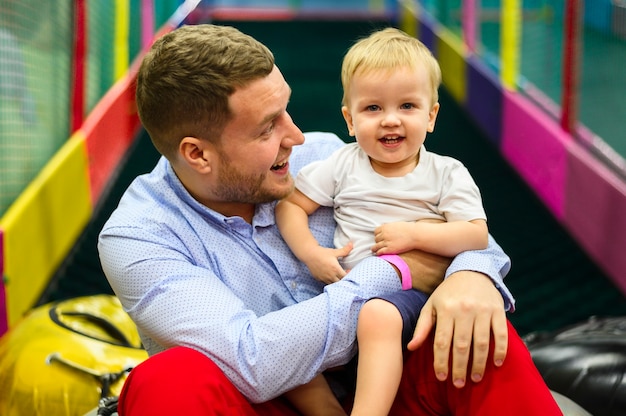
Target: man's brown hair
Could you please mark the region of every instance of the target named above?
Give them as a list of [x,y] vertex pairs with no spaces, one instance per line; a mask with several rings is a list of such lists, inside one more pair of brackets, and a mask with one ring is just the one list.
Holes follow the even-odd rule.
[[205,24],[181,27],[159,38],[144,58],[137,76],[136,101],[140,118],[156,149],[168,159],[174,157],[181,139],[189,136],[217,142],[226,124],[232,116],[227,100],[236,90],[270,74],[274,66],[274,57],[270,50],[258,41],[232,27]]

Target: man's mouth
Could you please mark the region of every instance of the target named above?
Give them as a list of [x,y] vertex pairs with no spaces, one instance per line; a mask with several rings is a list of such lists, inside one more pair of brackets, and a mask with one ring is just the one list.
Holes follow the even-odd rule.
[[284,169],[287,166],[288,162],[284,162],[282,163],[273,165],[271,168],[271,170],[276,171]]

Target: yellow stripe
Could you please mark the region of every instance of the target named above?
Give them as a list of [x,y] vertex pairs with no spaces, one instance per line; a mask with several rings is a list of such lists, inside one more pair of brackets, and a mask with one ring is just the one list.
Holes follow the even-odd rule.
[[439,30],[439,37],[436,44],[437,58],[441,67],[443,83],[454,98],[459,103],[465,103],[467,94],[466,93],[467,85],[466,76],[466,52],[465,45],[460,37],[447,28],[442,26]]
[[114,51],[114,77],[115,81],[119,80],[127,72],[129,65],[129,35],[130,13],[130,7],[129,0],[115,0],[115,18]]
[[415,37],[419,36],[417,28],[418,26],[418,14],[414,4],[409,0],[400,0],[399,3],[398,14],[399,12],[399,28],[405,32],[409,35]]
[[84,134],[79,130],[67,141],[17,199],[0,220],[0,227],[4,232],[4,253],[8,323],[11,327],[28,310],[32,308],[53,274],[67,254],[87,223],[92,213],[89,184],[87,154]]
[[502,0],[501,35],[501,77],[503,85],[510,90],[517,90],[517,80],[519,72],[519,57],[520,45],[521,25],[520,0]]

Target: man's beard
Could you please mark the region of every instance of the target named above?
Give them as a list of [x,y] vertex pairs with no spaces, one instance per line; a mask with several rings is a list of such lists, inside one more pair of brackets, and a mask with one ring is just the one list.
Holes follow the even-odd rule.
[[[230,202],[255,204],[271,202],[282,199],[289,195],[293,190],[294,186],[292,176],[288,175],[283,178],[285,182],[291,182],[291,186],[287,188],[282,187],[278,189],[269,189],[262,186],[267,177],[267,173],[259,176],[241,174],[241,173],[227,167],[228,168],[220,170],[219,177],[219,184],[215,192],[221,201]],[[227,162],[221,166],[229,166]]]

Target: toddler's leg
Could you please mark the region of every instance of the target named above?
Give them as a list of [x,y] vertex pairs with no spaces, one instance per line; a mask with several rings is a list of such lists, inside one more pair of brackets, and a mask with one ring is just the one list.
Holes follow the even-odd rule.
[[395,398],[402,374],[403,358],[402,331],[403,325],[402,318],[399,311],[393,304],[381,299],[372,299],[363,306],[359,315],[357,330],[357,337],[359,350],[355,402],[351,415],[355,416],[374,415],[387,415]]
[[320,416],[346,416],[346,412],[338,401],[322,373],[308,383],[300,386],[284,394],[284,397],[287,398],[302,415],[311,416],[319,415]]

